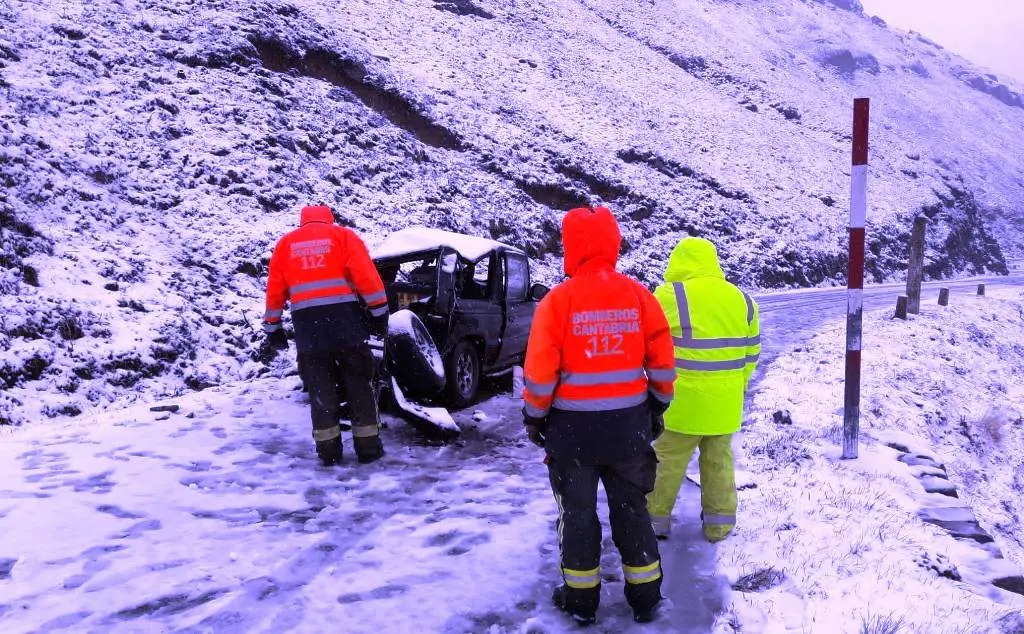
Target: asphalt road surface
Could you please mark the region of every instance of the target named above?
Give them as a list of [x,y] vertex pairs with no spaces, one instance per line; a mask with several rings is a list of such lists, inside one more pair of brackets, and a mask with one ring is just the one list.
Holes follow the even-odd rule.
[[[765,367],[782,353],[812,336],[831,321],[845,319],[847,312],[847,288],[841,287],[824,289],[804,289],[763,294],[754,296],[760,307],[762,340],[761,368]],[[921,305],[937,303],[940,287],[950,288],[950,304],[955,306],[958,296],[975,295],[979,284],[985,283],[986,289],[1011,286],[1024,287],[1024,271],[1017,267],[1007,276],[978,277],[923,283]],[[894,312],[897,296],[906,293],[905,284],[867,285],[864,291],[864,310],[891,308]]]

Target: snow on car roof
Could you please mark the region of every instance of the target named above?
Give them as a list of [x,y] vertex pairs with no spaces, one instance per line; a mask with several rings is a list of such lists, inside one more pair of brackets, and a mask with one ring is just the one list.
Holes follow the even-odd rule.
[[400,256],[420,251],[435,249],[444,246],[452,248],[467,260],[475,261],[497,248],[502,248],[521,253],[519,249],[490,239],[419,226],[414,226],[392,233],[371,252],[374,259]]

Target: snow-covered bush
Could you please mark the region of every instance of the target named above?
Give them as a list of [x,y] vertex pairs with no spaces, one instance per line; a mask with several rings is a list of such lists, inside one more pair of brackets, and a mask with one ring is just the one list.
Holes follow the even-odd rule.
[[905,630],[905,618],[891,615],[872,615],[868,614],[862,618],[860,630],[860,634],[902,634]]
[[40,379],[54,361],[55,350],[51,343],[43,341],[18,341],[0,353],[0,387],[8,389],[33,381]]
[[977,421],[976,425],[988,439],[997,445],[1001,443],[1015,420],[1019,420],[1019,415],[1007,405],[990,407],[981,418]]
[[0,426],[19,425],[25,422],[23,415],[20,410],[21,402],[17,399],[8,394],[5,389],[0,392]]

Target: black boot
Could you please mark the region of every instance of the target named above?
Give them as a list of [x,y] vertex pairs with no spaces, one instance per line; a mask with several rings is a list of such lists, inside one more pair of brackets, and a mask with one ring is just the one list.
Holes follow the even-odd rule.
[[562,585],[555,588],[552,597],[553,604],[560,610],[567,613],[574,621],[583,626],[590,625],[596,622],[597,601],[600,595],[600,588],[588,589],[573,589],[566,585]]
[[638,585],[627,585],[625,589],[627,601],[633,610],[635,622],[646,623],[655,619],[657,615],[657,609],[663,599],[660,593],[661,579],[656,581]]
[[342,445],[341,438],[339,437],[329,440],[316,442],[316,448],[317,454],[324,466],[331,466],[341,463],[342,459]]
[[660,604],[660,598],[653,606],[646,608],[634,609],[634,621],[638,623],[648,623],[654,620],[657,616],[657,611]]
[[371,463],[383,457],[384,453],[383,445],[378,435],[366,436],[358,436],[354,435],[353,442],[357,456],[358,461],[363,464]]

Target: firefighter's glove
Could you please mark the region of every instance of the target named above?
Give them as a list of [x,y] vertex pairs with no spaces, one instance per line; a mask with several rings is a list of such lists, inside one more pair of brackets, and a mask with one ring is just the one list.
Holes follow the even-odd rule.
[[278,329],[268,333],[264,344],[269,348],[275,350],[282,350],[288,348],[288,340],[285,331],[279,327]]
[[662,416],[669,407],[670,403],[665,403],[660,400],[649,395],[648,400],[648,404],[652,415]]
[[665,429],[664,419],[663,414],[655,413],[652,412],[652,436],[653,440],[657,440],[661,436]]
[[546,439],[544,432],[541,428],[535,425],[527,425],[526,428],[528,436],[531,442],[540,448],[544,448]]
[[276,357],[280,350],[287,349],[288,343],[286,334],[281,328],[267,334],[259,348],[257,360],[265,364],[271,363]]
[[388,331],[389,319],[389,315],[386,313],[381,316],[369,316],[368,326],[370,334],[376,338],[383,340]]
[[547,422],[546,418],[538,418],[529,416],[524,414],[524,421],[528,437],[532,443],[541,448],[544,448],[546,440],[546,434]]
[[655,441],[663,433],[665,428],[664,419],[664,414],[670,405],[661,401],[656,398],[650,397],[648,401],[651,414],[652,433],[652,437]]

